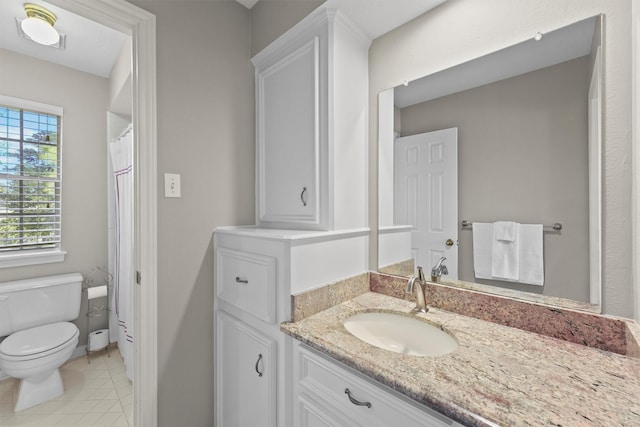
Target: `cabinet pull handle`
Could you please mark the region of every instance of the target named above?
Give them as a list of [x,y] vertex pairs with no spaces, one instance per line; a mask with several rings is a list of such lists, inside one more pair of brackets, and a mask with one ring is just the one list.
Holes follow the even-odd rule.
[[347,388],[345,388],[345,395],[346,393],[348,397],[352,404],[359,406],[366,406],[367,408],[371,408],[372,406],[373,405],[369,402],[363,402],[359,401],[352,397],[350,390]]
[[255,371],[257,372],[258,376],[258,377],[262,377],[264,373],[259,370],[259,364],[263,357],[262,354],[259,354],[258,358],[255,365]]
[[303,187],[303,189],[300,195],[300,198],[302,202],[305,207],[307,206],[307,202],[305,196],[306,190],[307,192],[307,187]]
[[249,283],[247,279],[241,279],[240,277],[236,277],[235,279],[236,283],[243,284],[247,284]]

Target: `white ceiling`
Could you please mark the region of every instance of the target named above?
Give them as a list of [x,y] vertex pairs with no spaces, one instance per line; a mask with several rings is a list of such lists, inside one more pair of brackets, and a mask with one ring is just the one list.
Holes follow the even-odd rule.
[[544,35],[540,41],[535,41],[533,33],[531,39],[496,52],[411,82],[406,86],[397,86],[394,91],[394,104],[401,108],[502,80],[547,67],[566,61],[587,55],[591,52],[592,40],[596,23],[596,16],[570,25]]
[[[19,36],[17,29],[15,18],[24,19],[26,16],[23,9],[24,0],[0,0],[0,48],[7,49],[103,77],[108,77],[124,42],[129,36],[69,12],[43,1],[31,0],[31,2],[42,5],[57,15],[56,29],[61,33],[66,35],[66,48],[62,50],[40,45]],[[321,7],[338,8],[366,33],[372,40],[396,27],[422,14],[447,0],[327,0]],[[235,0],[249,8],[253,7],[259,0]],[[292,1],[310,1],[308,0],[288,0]]]
[[[592,19],[546,34],[540,42],[528,41],[516,46],[413,82],[407,87],[401,87],[396,90],[396,105],[403,107],[518,75],[587,54],[590,49],[590,39],[595,23]],[[57,15],[56,29],[66,36],[66,48],[62,50],[40,45],[19,36],[15,18],[24,19],[23,0],[0,0],[0,47],[107,78],[125,41],[130,39],[127,35],[66,11],[43,1],[33,1],[46,7]],[[447,0],[327,0],[321,7],[338,8],[366,33],[372,40],[424,13]],[[253,7],[259,0],[235,0],[249,8]]]
[[0,48],[6,49],[52,62],[99,76],[108,78],[124,42],[129,39],[129,36],[84,18],[42,1],[29,1],[45,7],[58,16],[55,27],[59,32],[66,35],[66,48],[62,50],[47,46],[40,45],[32,41],[22,38],[18,34],[15,18],[24,19],[26,16],[23,7],[25,0],[0,0]]

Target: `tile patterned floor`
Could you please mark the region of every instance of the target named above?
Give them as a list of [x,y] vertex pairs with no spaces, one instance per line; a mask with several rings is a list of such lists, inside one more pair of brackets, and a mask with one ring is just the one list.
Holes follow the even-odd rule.
[[105,352],[92,355],[90,364],[85,357],[79,357],[71,360],[61,367],[61,373],[66,392],[58,398],[14,414],[14,394],[17,390],[18,381],[14,379],[0,380],[0,426],[5,427],[83,427],[100,426],[123,427],[133,426],[133,407],[132,386],[126,375],[121,356],[117,349],[111,351],[110,358]]

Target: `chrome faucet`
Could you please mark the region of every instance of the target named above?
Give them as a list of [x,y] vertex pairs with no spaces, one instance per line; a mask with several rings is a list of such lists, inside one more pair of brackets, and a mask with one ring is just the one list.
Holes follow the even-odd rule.
[[442,263],[446,260],[446,257],[441,257],[435,266],[432,268],[431,273],[431,280],[434,282],[438,282],[441,277],[444,273],[444,275],[450,274],[448,272],[447,266]]
[[407,288],[406,292],[413,294],[415,287],[416,297],[416,307],[412,311],[412,313],[427,313],[428,309],[425,298],[425,288],[426,282],[423,271],[422,267],[418,266],[418,277],[414,276],[410,277],[407,284]]

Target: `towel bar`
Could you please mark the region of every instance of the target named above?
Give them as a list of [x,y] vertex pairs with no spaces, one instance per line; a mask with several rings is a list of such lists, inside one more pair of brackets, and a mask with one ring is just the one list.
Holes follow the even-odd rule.
[[[544,232],[545,231],[561,231],[563,227],[561,223],[555,223],[552,225],[543,225]],[[461,223],[462,228],[469,227],[473,226],[471,225],[474,223],[469,221],[465,220],[464,219]]]

